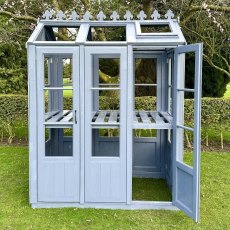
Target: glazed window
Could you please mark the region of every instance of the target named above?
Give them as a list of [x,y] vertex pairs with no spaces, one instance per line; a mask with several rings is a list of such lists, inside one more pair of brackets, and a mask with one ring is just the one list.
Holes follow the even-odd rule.
[[91,26],[89,29],[88,38],[87,36],[87,41],[95,41],[99,42],[104,41],[108,42],[115,41],[126,41],[126,27],[124,26],[114,27],[107,27]]

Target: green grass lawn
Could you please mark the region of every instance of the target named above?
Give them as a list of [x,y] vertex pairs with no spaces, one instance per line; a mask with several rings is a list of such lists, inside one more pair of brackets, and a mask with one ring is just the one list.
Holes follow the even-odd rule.
[[171,192],[167,184],[166,180],[162,179],[142,178],[133,178],[132,183],[132,199],[135,200],[155,201],[170,201],[172,200],[171,196]]
[[224,153],[202,153],[201,180],[201,223],[197,224],[180,211],[146,210],[137,211],[88,209],[67,208],[59,209],[33,209],[29,206],[28,195],[28,147],[0,147],[0,229],[59,229],[139,229],[210,229],[229,229],[230,225],[230,154]]
[[228,84],[227,87],[227,89],[224,95],[224,98],[230,98],[230,84]]

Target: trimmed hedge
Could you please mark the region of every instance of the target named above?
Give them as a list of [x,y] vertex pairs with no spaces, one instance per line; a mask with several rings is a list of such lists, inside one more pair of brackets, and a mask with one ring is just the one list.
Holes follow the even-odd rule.
[[[213,126],[223,124],[230,124],[230,99],[216,98],[202,98],[202,126]],[[0,95],[0,119],[13,118],[22,118],[27,120],[28,104],[27,100],[27,96],[23,95]],[[153,97],[137,97],[135,101],[136,107],[141,110],[148,110],[155,109],[156,103],[156,99]],[[118,105],[119,103],[118,98],[102,96],[100,98],[100,104],[102,109],[119,109]],[[185,99],[185,122],[188,124],[192,122],[193,112],[193,103],[194,103],[193,99]],[[64,99],[64,105],[65,109],[72,108],[71,103],[72,105],[72,99],[68,97]]]
[[23,118],[27,119],[28,107],[28,100],[26,95],[15,95],[7,94],[5,95],[0,95],[0,117],[1,119],[10,118],[14,118],[16,117]]

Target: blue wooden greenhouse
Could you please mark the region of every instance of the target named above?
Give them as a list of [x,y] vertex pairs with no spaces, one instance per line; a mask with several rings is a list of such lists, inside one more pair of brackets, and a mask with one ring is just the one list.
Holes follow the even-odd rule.
[[[94,19],[88,10],[81,18],[74,10],[68,17],[61,11],[54,15],[49,11],[45,12],[27,43],[28,57],[29,107],[30,203],[33,208],[62,207],[125,209],[160,209],[181,210],[196,221],[199,221],[200,167],[200,132],[201,96],[202,44],[187,44],[176,19],[170,10],[162,17],[155,9],[150,20],[146,20],[146,15],[142,10],[135,18],[129,10],[122,18],[114,11],[110,17],[101,12]],[[133,198],[133,182],[135,178],[151,178],[165,180],[171,195],[171,201],[157,200],[139,200]],[[184,102],[188,95],[194,98],[194,114],[189,125],[184,123]],[[188,87],[185,68],[188,55],[193,61],[193,87]],[[189,137],[193,137],[192,162],[186,161],[185,142]],[[109,69],[116,68],[117,73],[116,77],[111,77],[103,70],[106,65]],[[145,63],[144,69],[150,77],[143,76],[137,70],[140,63]],[[138,105],[138,101],[144,92],[149,106]],[[100,35],[107,36],[106,39],[99,39]]]

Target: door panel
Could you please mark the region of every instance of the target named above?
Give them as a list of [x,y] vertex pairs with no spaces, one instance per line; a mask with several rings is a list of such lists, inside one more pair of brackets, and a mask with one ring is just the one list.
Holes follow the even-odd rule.
[[[88,63],[85,67],[85,146],[85,202],[126,202],[126,119],[125,115],[126,105],[126,98],[125,96],[127,84],[127,48],[109,47],[103,49],[99,47],[85,47],[85,63]],[[99,67],[102,62],[111,61],[119,62],[118,82],[101,82]],[[116,97],[119,102],[119,110],[112,108],[104,108],[99,99],[99,95],[110,98]]]
[[[181,46],[175,49],[174,56],[174,85],[173,94],[174,108],[173,115],[174,119],[173,134],[174,140],[173,145],[173,152],[175,153],[173,157],[173,203],[179,208],[196,221],[199,221],[200,191],[200,136],[201,102],[201,89],[202,67],[202,44],[195,44],[193,45]],[[185,78],[185,54],[192,53],[195,59],[194,84],[194,88],[187,88]],[[194,120],[191,116],[191,123],[185,125],[184,112],[184,102],[185,94],[189,93],[194,95]],[[193,157],[192,161],[186,159],[184,148],[185,135],[189,133],[191,133],[193,137],[193,151],[192,155]]]
[[69,202],[78,201],[73,198],[75,197],[77,192],[77,187],[75,182],[74,184],[74,178],[77,173],[77,169],[74,164],[73,162],[64,161],[64,163],[63,160],[61,162],[53,161],[49,162],[45,162],[41,165],[43,165],[43,169],[39,174],[38,198],[39,201],[46,202]]
[[[42,95],[38,101],[38,153],[38,201],[43,202],[79,202],[79,173],[80,169],[79,160],[80,147],[79,140],[79,110],[79,48],[53,47],[39,47],[36,49],[38,74],[37,77],[37,87],[38,95]],[[71,97],[72,103],[69,103],[67,107],[63,102],[69,98],[65,97]]]

